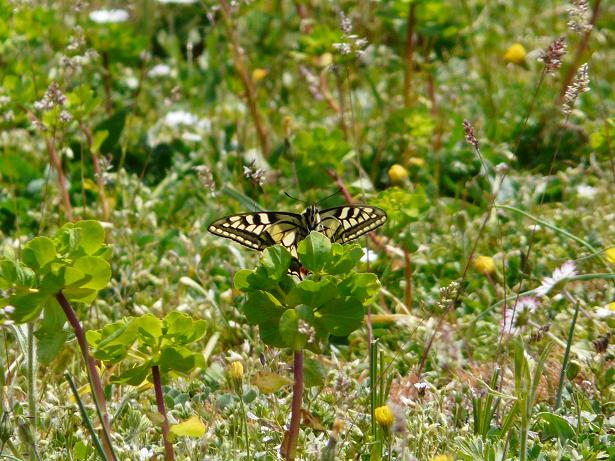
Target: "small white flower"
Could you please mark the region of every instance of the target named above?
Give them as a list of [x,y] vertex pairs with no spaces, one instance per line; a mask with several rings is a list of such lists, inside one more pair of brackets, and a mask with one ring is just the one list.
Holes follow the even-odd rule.
[[196,124],[199,120],[197,116],[187,111],[181,110],[175,110],[167,113],[164,120],[165,124],[166,124],[172,127],[177,127],[181,125],[192,125]]
[[414,383],[414,385],[415,389],[420,390],[426,390],[429,386],[429,384],[425,382],[416,382],[418,383]]
[[171,75],[171,67],[165,64],[158,64],[156,65],[150,69],[147,75],[150,77],[163,77]]
[[90,12],[89,17],[92,21],[99,24],[116,23],[124,22],[128,20],[129,16],[128,12],[123,9],[101,9]]
[[601,307],[596,310],[596,317],[601,318],[601,319],[615,316],[615,302],[611,302],[605,306]]
[[525,318],[529,313],[533,313],[536,309],[538,305],[537,301],[534,297],[524,296],[526,297],[521,297],[514,303],[508,308],[505,311],[504,317],[500,325],[503,334],[515,335],[519,333],[521,325],[519,323],[522,314]]
[[588,199],[593,199],[597,193],[599,191],[594,187],[582,184],[577,186],[576,191],[577,191],[577,195],[581,198]]
[[363,248],[363,255],[360,259],[360,262],[364,263],[371,262],[369,263],[375,262],[378,258],[378,254],[373,251],[369,249]]
[[153,457],[154,453],[154,451],[150,448],[143,447],[145,448],[141,448],[138,452],[138,457],[139,461],[147,461]]
[[540,286],[535,290],[536,295],[540,297],[544,296],[550,292],[554,287],[556,285],[560,282],[577,275],[576,267],[574,261],[568,261],[560,267],[555,270],[550,277],[545,277],[542,282]]

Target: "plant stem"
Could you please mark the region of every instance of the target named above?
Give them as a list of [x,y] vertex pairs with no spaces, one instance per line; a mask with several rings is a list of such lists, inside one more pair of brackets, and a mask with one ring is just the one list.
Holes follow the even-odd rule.
[[173,447],[169,440],[169,424],[165,406],[160,376],[159,366],[155,364],[152,368],[152,374],[158,411],[163,416],[162,431],[165,454],[165,461],[175,461]]
[[404,248],[405,268],[405,304],[409,313],[412,309],[413,304],[412,285],[412,273],[411,254],[408,250]]
[[292,404],[291,405],[291,416],[290,427],[288,433],[287,443],[283,455],[286,461],[290,461],[295,459],[296,450],[298,439],[301,419],[302,397],[304,384],[303,363],[303,350],[298,350],[294,352],[294,361],[293,372],[294,378]]
[[407,109],[411,104],[411,88],[412,80],[413,60],[414,44],[413,39],[416,14],[416,2],[411,2],[409,6],[406,35],[405,63],[404,84],[404,105]]
[[239,398],[241,411],[242,415],[242,422],[246,451],[248,461],[251,459],[249,439],[247,420],[246,412],[242,394],[242,387],[240,383],[236,387],[236,393]]
[[36,397],[37,390],[36,385],[36,357],[33,327],[33,323],[28,323],[27,333],[28,345],[28,364],[27,368],[29,415],[31,438],[32,459],[39,459],[37,447],[37,426]]
[[[575,307],[569,330],[565,351],[562,364],[556,397],[556,401],[555,403],[554,410],[557,411],[561,404],[562,392],[569,360],[571,346],[574,334],[574,331],[579,310],[580,304],[577,300],[572,299],[575,303]],[[571,297],[565,289],[564,292],[567,296],[571,298]]]
[[68,321],[73,329],[82,353],[82,355],[86,363],[94,400],[97,409],[98,415],[102,425],[103,435],[102,441],[107,457],[112,460],[117,460],[112,445],[110,437],[111,431],[104,393],[102,385],[94,359],[90,354],[88,345],[84,331],[76,315],[69,302],[61,291],[56,295],[56,299],[62,308],[66,316]]

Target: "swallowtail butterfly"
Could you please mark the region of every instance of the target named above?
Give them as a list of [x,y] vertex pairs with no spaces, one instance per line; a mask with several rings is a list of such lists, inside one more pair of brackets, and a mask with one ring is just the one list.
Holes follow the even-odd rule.
[[351,241],[381,226],[388,219],[385,211],[379,208],[370,206],[343,206],[320,210],[314,205],[307,207],[304,212],[300,214],[284,212],[262,212],[235,214],[216,220],[209,225],[208,230],[215,235],[227,238],[255,250],[263,250],[268,247],[277,244],[283,245],[293,256],[297,257],[297,245],[302,240],[312,231],[317,231],[322,233],[333,242],[344,243]]

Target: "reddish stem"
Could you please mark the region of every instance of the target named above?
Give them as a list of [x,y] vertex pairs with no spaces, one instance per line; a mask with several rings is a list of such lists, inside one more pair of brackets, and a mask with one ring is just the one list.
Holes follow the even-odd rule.
[[165,451],[165,461],[175,461],[174,454],[172,445],[169,440],[169,423],[166,411],[163,394],[159,368],[157,364],[152,367],[152,373],[155,391],[157,406],[159,413],[163,416],[162,429],[163,440]]
[[56,299],[62,308],[68,320],[74,331],[83,356],[86,362],[95,402],[102,416],[103,434],[102,440],[104,449],[106,454],[109,459],[116,460],[109,437],[111,433],[111,430],[106,405],[106,401],[102,385],[94,359],[90,354],[88,345],[84,331],[75,313],[65,296],[61,291],[56,295]]
[[294,376],[293,393],[291,408],[291,418],[287,441],[282,454],[287,461],[295,460],[295,458],[301,420],[302,401],[302,397],[304,385],[303,360],[303,350],[294,351],[294,363],[293,372]]

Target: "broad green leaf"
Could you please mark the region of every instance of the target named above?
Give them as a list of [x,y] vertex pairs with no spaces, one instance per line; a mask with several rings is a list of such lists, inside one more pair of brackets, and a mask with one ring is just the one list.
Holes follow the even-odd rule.
[[263,343],[273,347],[283,348],[287,346],[280,332],[279,325],[279,317],[263,323],[259,323],[259,334],[261,339]]
[[364,315],[364,308],[362,303],[353,298],[338,298],[330,301],[314,312],[315,318],[329,334],[336,336],[344,336],[349,334],[361,326]]
[[359,262],[363,254],[363,250],[360,246],[355,244],[349,245],[341,245],[337,243],[333,243],[331,247],[331,258],[325,268],[326,272],[334,275],[346,273],[354,268]]
[[255,272],[252,270],[247,269],[243,269],[235,273],[234,280],[234,285],[236,289],[242,291],[246,291],[251,288],[249,281],[249,276]]
[[326,370],[323,364],[319,361],[313,358],[305,357],[304,360],[304,383],[306,387],[323,386],[326,375]]
[[166,329],[166,337],[174,337],[175,341],[181,344],[187,344],[197,340],[203,337],[207,328],[207,322],[204,320],[193,320],[193,318],[186,314],[175,311],[173,311],[166,316],[163,322]]
[[162,372],[175,371],[186,374],[191,372],[196,365],[195,354],[182,346],[164,346],[161,351],[159,362],[160,369]]
[[92,255],[101,248],[104,243],[105,237],[105,232],[102,226],[98,221],[92,220],[74,222],[74,227],[80,230],[79,237],[79,246],[83,248],[84,252],[88,255]]
[[287,273],[292,257],[290,253],[285,248],[280,245],[276,245],[266,249],[263,253],[261,264],[265,269],[270,278],[277,280]]
[[271,294],[261,290],[249,293],[245,302],[242,307],[242,310],[249,324],[259,324],[270,321],[276,321],[276,323],[283,311],[283,307],[277,299]]
[[574,438],[576,434],[574,429],[566,419],[561,416],[554,413],[546,412],[541,412],[536,415],[537,418],[541,419],[544,423],[542,435],[547,438],[558,437],[563,444],[568,440]]
[[339,286],[339,292],[343,295],[352,297],[364,304],[368,302],[378,294],[380,290],[380,283],[376,275],[372,273],[354,273],[343,280]]
[[100,257],[92,256],[85,256],[76,260],[73,265],[73,268],[82,272],[90,277],[86,283],[80,286],[80,288],[87,288],[99,291],[107,286],[111,277],[111,267],[109,263]]
[[170,433],[176,436],[182,436],[200,438],[205,434],[206,427],[199,417],[195,415],[191,417],[187,420],[183,422],[176,424],[170,425]]
[[33,334],[38,338],[37,350],[37,354],[40,361],[45,364],[51,362],[57,355],[65,344],[67,334],[63,327],[67,320],[64,312],[56,300],[50,297],[44,307],[44,313],[41,327]]
[[56,248],[53,240],[46,237],[36,237],[29,241],[24,247],[22,253],[22,258],[24,263],[31,268],[38,271],[49,263],[55,260],[56,256]]
[[111,382],[118,384],[126,384],[134,386],[138,386],[144,382],[148,376],[151,368],[151,363],[147,362],[146,363],[135,366],[120,374],[111,377]]
[[101,360],[116,362],[124,358],[127,354],[129,349],[135,341],[137,337],[137,327],[134,319],[130,317],[107,325],[99,330],[86,332],[86,338],[91,345],[95,357]]
[[263,394],[268,394],[276,392],[285,386],[292,384],[293,380],[275,373],[269,372],[258,372],[253,378],[252,382]]
[[338,289],[336,285],[337,281],[332,277],[324,276],[321,280],[317,281],[309,279],[304,280],[298,283],[289,293],[286,301],[289,306],[295,306],[300,304],[304,304],[313,307],[319,307],[328,301],[337,297],[339,293]]
[[280,334],[288,347],[294,350],[301,350],[305,345],[307,341],[307,335],[299,332],[299,317],[298,312],[294,309],[286,309],[280,318],[279,325]]
[[13,295],[8,298],[8,303],[16,308],[12,315],[12,319],[17,323],[24,323],[34,319],[37,317],[40,311],[49,297],[47,293],[38,291],[34,292],[22,293]]
[[162,329],[163,325],[162,320],[151,314],[146,314],[136,318],[133,321],[138,333],[139,339],[147,344],[154,344],[163,333]]
[[108,131],[106,130],[100,130],[95,132],[93,137],[91,149],[94,152],[99,152],[101,146],[108,136]]
[[307,269],[312,272],[320,272],[329,261],[330,260],[331,244],[330,240],[320,232],[313,231],[306,238],[299,243],[298,248],[298,254],[301,264]]

